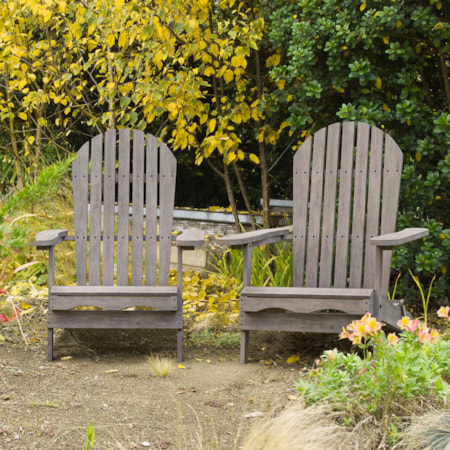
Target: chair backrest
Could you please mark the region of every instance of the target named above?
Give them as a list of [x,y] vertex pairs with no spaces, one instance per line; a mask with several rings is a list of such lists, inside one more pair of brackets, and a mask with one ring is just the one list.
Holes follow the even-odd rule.
[[78,285],[157,285],[168,285],[170,254],[176,175],[176,159],[166,145],[158,141],[155,137],[137,130],[122,129],[108,131],[93,138],[82,146],[72,166],[77,276]]
[[[369,239],[374,236],[395,231],[403,156],[401,150],[391,137],[382,130],[364,123],[346,122],[333,124],[318,131],[306,140],[297,151],[294,158],[294,211],[293,216],[294,285],[308,287],[373,288],[375,255],[373,246],[369,246]],[[383,289],[388,289],[391,252],[385,252],[383,280]]]

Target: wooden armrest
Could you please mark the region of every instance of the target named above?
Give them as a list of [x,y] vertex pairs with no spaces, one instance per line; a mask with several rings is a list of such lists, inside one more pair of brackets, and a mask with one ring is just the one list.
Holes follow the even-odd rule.
[[382,235],[374,237],[370,239],[370,244],[380,247],[391,247],[404,244],[421,238],[429,235],[429,230],[426,228],[408,228],[401,231],[396,232]]
[[252,243],[257,243],[265,240],[271,238],[278,237],[282,238],[288,236],[292,231],[292,226],[286,226],[284,227],[275,228],[267,229],[261,229],[233,235],[226,236],[216,239],[216,244],[235,246],[240,246]]
[[63,241],[68,234],[68,230],[60,229],[58,230],[45,230],[38,233],[35,237],[35,241],[29,244],[38,247],[47,247],[56,245]]
[[186,247],[199,246],[204,244],[205,238],[204,240],[205,233],[199,229],[193,228],[189,228],[182,231],[182,234],[176,236],[176,245],[182,247]]

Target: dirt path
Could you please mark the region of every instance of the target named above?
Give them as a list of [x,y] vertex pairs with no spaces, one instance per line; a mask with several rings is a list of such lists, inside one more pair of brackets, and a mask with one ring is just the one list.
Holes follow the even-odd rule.
[[[95,431],[95,449],[121,448],[184,449],[236,449],[240,448],[250,425],[260,417],[295,400],[295,383],[303,367],[307,366],[326,349],[338,344],[335,339],[315,337],[305,340],[299,335],[257,334],[251,341],[251,354],[256,358],[246,366],[238,364],[238,348],[211,349],[201,345],[185,347],[185,359],[181,368],[174,364],[174,369],[167,378],[156,378],[147,361],[147,355],[157,352],[161,355],[173,355],[175,337],[169,333],[153,330],[133,335],[98,330],[83,332],[64,332],[57,338],[56,347],[58,360],[50,363],[46,361],[46,344],[40,343],[26,349],[22,344],[7,341],[0,345],[0,449],[82,449],[86,441],[86,428],[92,421]],[[299,354],[300,361],[291,366],[284,361],[291,354]]]

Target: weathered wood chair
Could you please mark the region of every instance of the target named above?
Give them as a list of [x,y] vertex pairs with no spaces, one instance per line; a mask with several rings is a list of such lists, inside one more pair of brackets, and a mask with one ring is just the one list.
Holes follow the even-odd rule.
[[[49,230],[38,233],[34,245],[49,251],[48,308],[47,318],[48,336],[48,360],[53,359],[53,328],[148,328],[177,330],[177,359],[182,360],[182,250],[204,243],[203,233],[192,228],[177,236],[172,233],[176,175],[176,159],[168,147],[152,136],[136,130],[121,129],[108,131],[95,137],[81,147],[72,166],[75,236],[68,236],[67,230]],[[55,245],[66,240],[75,240],[77,286],[54,286]],[[178,248],[178,286],[168,286],[171,244],[174,239]]]
[[[378,128],[362,123],[346,122],[333,124],[317,132],[303,143],[294,156],[293,192],[294,204],[292,227],[258,230],[218,239],[218,243],[244,248],[243,288],[240,301],[241,363],[247,362],[249,330],[268,330],[331,333],[339,333],[343,326],[369,312],[380,320],[395,327],[397,320],[406,313],[402,301],[389,301],[387,297],[389,282],[392,247],[426,236],[428,229],[411,229],[395,232],[403,154],[390,136]],[[285,239],[292,239],[294,268],[294,287],[251,287],[251,259],[253,246],[273,243]]]

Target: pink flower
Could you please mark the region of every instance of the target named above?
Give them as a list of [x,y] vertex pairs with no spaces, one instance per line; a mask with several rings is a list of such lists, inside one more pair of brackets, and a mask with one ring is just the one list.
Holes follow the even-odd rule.
[[430,332],[430,342],[434,343],[436,342],[440,339],[440,335],[438,331],[436,329],[432,329]]
[[377,321],[376,318],[372,317],[368,316],[370,317],[365,321],[365,331],[370,335],[372,335],[379,331],[382,327],[382,323]]
[[417,330],[420,325],[420,321],[417,319],[412,320],[408,317],[403,317],[402,319],[397,322],[397,325],[403,330],[413,333]]
[[429,329],[427,326],[422,326],[418,331],[417,335],[418,335],[419,340],[421,343],[425,343],[430,342],[430,338]]
[[396,345],[399,341],[399,337],[394,333],[389,333],[387,337],[387,341],[388,345]]
[[343,328],[343,329],[339,336],[340,339],[350,339],[351,341],[351,335],[348,330],[344,327]]
[[438,311],[437,314],[439,317],[444,318],[450,319],[450,306],[445,306],[447,307],[442,306]]

